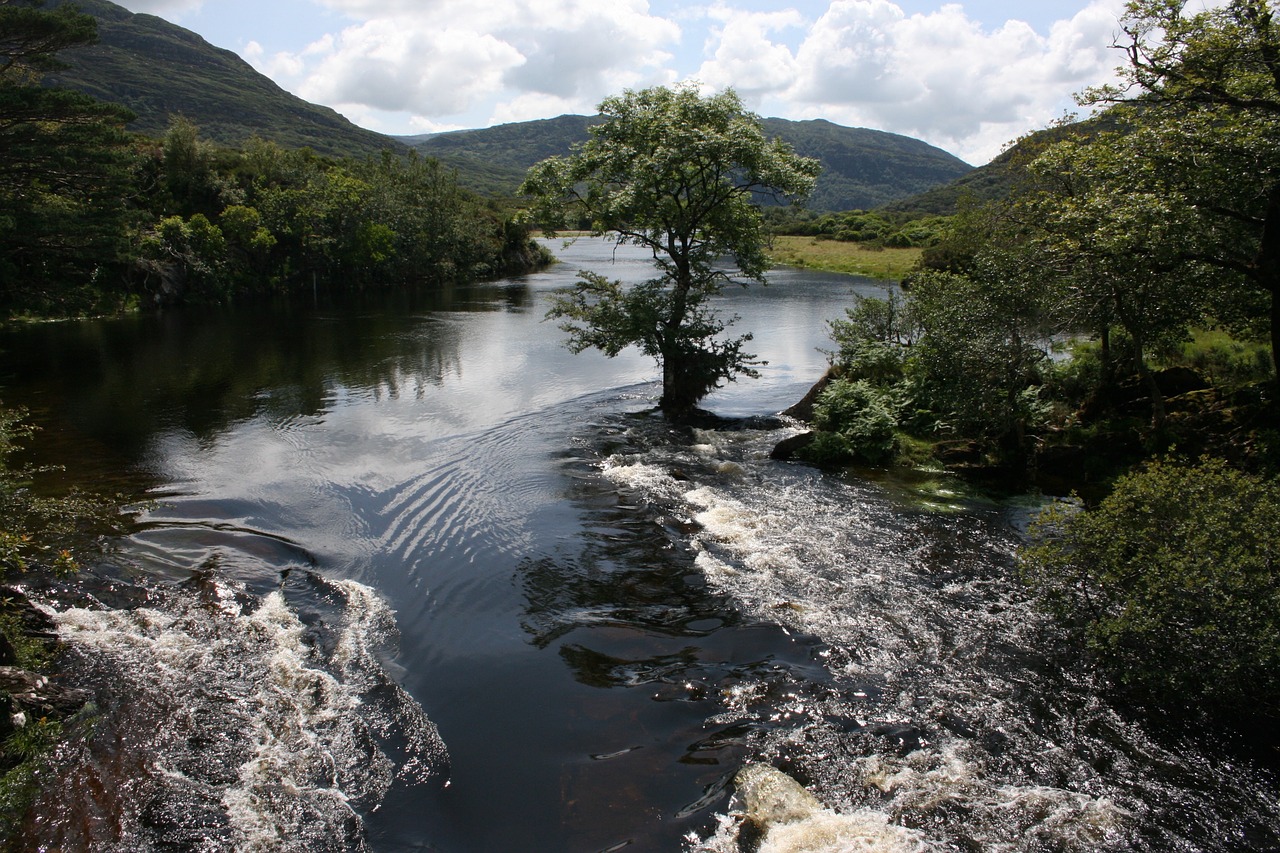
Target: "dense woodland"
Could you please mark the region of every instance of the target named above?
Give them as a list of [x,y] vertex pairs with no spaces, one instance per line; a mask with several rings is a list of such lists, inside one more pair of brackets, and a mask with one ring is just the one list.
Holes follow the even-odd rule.
[[40,85],[43,75],[58,68],[57,52],[93,41],[96,20],[65,5],[48,12],[31,3],[0,3],[4,66],[0,66],[0,308],[8,315],[70,316],[187,301],[214,301],[307,288],[353,288],[448,280],[469,280],[529,269],[545,260],[507,210],[460,189],[453,176],[432,159],[388,153],[363,160],[335,160],[254,138],[238,150],[205,142],[192,122],[176,117],[161,139],[125,133],[129,110],[72,91]]

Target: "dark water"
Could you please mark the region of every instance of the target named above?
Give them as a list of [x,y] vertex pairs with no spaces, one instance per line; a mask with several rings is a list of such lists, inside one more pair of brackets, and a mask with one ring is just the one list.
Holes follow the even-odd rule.
[[[654,366],[637,356],[570,355],[544,316],[550,291],[571,281],[579,264],[628,280],[650,274],[644,257],[584,240],[561,252],[568,262],[540,276],[451,291],[35,327],[3,333],[3,402],[28,407],[42,430],[34,457],[68,463],[64,477],[147,501],[138,526],[84,584],[41,591],[70,646],[67,666],[106,683],[92,737],[66,750],[28,826],[29,849],[578,851],[736,849],[748,782],[734,777],[745,764],[768,764],[807,784],[819,805],[767,776],[753,807],[776,818],[746,833],[768,850],[1266,850],[1280,845],[1276,782],[1210,733],[1190,739],[1155,735],[1094,696],[1096,684],[1055,653],[1055,637],[1026,604],[1012,578],[1012,553],[1031,507],[966,498],[941,477],[829,476],[767,459],[789,427],[674,430],[652,414]],[[731,419],[779,411],[799,398],[824,367],[825,326],[868,281],[781,270],[770,287],[726,294],[768,365],[763,378],[726,387],[706,404]]]

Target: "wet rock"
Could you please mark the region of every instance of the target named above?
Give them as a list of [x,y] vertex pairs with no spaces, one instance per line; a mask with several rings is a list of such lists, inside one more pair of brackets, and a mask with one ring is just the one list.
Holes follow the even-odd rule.
[[58,685],[48,677],[14,666],[0,666],[0,691],[10,696],[14,707],[35,713],[37,716],[64,715],[74,712],[90,699],[89,691]]
[[768,765],[749,765],[740,771],[735,780],[738,795],[744,803],[745,813],[737,837],[739,849],[747,851],[802,851],[806,853],[844,853],[848,851],[871,850],[887,853],[914,853],[925,850],[923,836],[917,831],[892,825],[885,814],[866,810],[844,815],[827,808],[812,794],[791,777]]
[[813,385],[801,400],[781,413],[783,415],[807,423],[812,423],[814,416],[814,406],[819,396],[836,377],[836,371],[835,367],[830,367],[821,379]]
[[782,440],[775,446],[770,455],[772,459],[782,461],[789,461],[795,458],[797,454],[812,443],[816,437],[816,433],[809,431],[794,435]]

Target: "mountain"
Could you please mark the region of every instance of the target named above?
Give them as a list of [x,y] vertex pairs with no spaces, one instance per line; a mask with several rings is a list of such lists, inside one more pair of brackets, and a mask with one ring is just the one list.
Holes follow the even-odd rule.
[[1015,190],[1027,164],[1048,146],[1067,139],[1087,142],[1101,133],[1116,131],[1119,127],[1116,116],[1110,113],[1103,114],[1070,124],[1057,125],[1028,134],[988,163],[971,171],[948,183],[928,189],[921,193],[885,204],[884,209],[889,212],[947,215],[956,213],[961,203],[984,203],[1006,198]]
[[[600,118],[575,115],[425,136],[393,138],[360,128],[328,108],[311,104],[281,89],[234,53],[209,44],[198,35],[155,16],[131,12],[108,0],[76,0],[75,6],[99,19],[99,44],[65,52],[60,58],[70,66],[47,76],[48,84],[68,87],[130,108],[139,116],[129,128],[155,136],[163,135],[172,115],[183,115],[195,123],[206,140],[237,147],[254,134],[288,147],[308,147],[325,155],[362,157],[388,149],[415,148],[456,170],[461,185],[489,195],[512,195],[530,166],[548,156],[569,154],[572,145],[588,139],[588,127]],[[797,121],[764,119],[765,133],[787,140],[799,154],[818,158],[825,167],[809,206],[822,212],[873,208],[947,184],[973,171],[972,167],[948,153],[916,139],[875,130],[845,127],[823,120]],[[48,6],[58,6],[64,0],[49,0]]]
[[512,195],[522,181],[529,167],[548,157],[567,155],[573,145],[587,140],[589,127],[600,120],[597,116],[563,115],[557,118],[506,124],[484,129],[464,130],[414,137],[396,137],[402,142],[456,170],[461,184],[475,191],[490,195]]
[[[871,129],[846,127],[823,120],[799,121],[771,118],[762,120],[767,135],[784,139],[800,154],[821,160],[824,170],[808,206],[813,210],[832,211],[872,208],[946,184],[974,169],[949,153],[916,139]],[[412,137],[400,137],[399,140],[457,170],[461,182],[472,189],[493,194],[508,194],[514,191],[531,165],[549,156],[569,154],[572,145],[586,141],[589,127],[600,118],[567,114],[558,118],[507,124],[491,128]]]
[[[159,137],[167,129],[171,115],[181,114],[198,125],[202,137],[229,146],[238,146],[254,134],[288,147],[310,147],[318,153],[335,156],[362,156],[402,147],[389,137],[360,128],[329,108],[312,104],[285,91],[233,52],[215,47],[194,33],[150,14],[135,14],[108,0],[75,0],[74,6],[98,19],[99,41],[97,45],[66,51],[58,57],[70,67],[48,75],[45,83],[85,92],[102,100],[125,105],[138,115],[129,129]],[[47,6],[61,5],[61,0],[52,0]]]
[[770,117],[763,122],[766,133],[788,142],[799,155],[817,158],[823,165],[823,173],[808,206],[817,211],[838,211],[873,208],[951,182],[972,171],[973,167],[951,154],[917,139],[877,130],[845,127],[825,120],[792,121]]

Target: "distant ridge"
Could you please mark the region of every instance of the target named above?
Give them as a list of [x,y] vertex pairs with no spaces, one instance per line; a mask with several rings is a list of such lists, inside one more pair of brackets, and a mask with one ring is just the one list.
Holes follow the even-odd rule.
[[888,203],[884,207],[888,212],[946,215],[955,214],[962,204],[982,204],[1008,198],[1025,174],[1026,165],[1047,147],[1065,139],[1089,141],[1098,133],[1116,129],[1115,118],[1108,113],[1073,123],[1055,126],[1029,133],[986,164],[971,171],[948,183],[928,189],[918,194]]
[[[81,91],[105,101],[124,104],[139,116],[129,129],[156,136],[164,133],[172,115],[183,115],[197,124],[203,137],[228,146],[238,146],[254,134],[287,147],[309,147],[319,153],[334,156],[362,156],[403,147],[392,138],[360,128],[331,109],[313,104],[285,91],[231,51],[215,47],[196,34],[153,15],[134,13],[108,0],[75,0],[74,5],[99,20],[99,44],[64,52],[59,58],[72,67],[47,76],[47,83]],[[64,0],[49,0],[47,7],[60,6]]]
[[[972,171],[973,167],[947,152],[916,139],[882,131],[846,127],[823,120],[795,121],[770,117],[762,121],[767,135],[785,139],[801,155],[819,158],[825,168],[808,207],[824,211],[874,208],[946,184]],[[462,183],[482,192],[510,194],[516,189],[528,168],[545,157],[569,154],[572,146],[588,139],[588,128],[600,118],[566,114],[557,118],[508,124],[490,128],[399,138],[403,142],[457,170]]]
[[[512,195],[531,165],[550,156],[569,154],[573,145],[588,139],[588,127],[599,118],[576,115],[502,125],[491,128],[395,138],[362,129],[329,108],[312,104],[285,91],[234,53],[209,44],[197,34],[152,15],[133,13],[109,0],[76,0],[75,6],[99,19],[100,44],[67,52],[61,58],[72,67],[47,76],[47,84],[65,86],[130,108],[139,116],[130,128],[156,137],[164,133],[173,115],[182,115],[197,124],[202,137],[227,146],[240,146],[254,134],[287,147],[307,147],[324,155],[360,157],[412,147],[454,169],[462,186],[490,195]],[[808,207],[821,212],[875,208],[945,186],[974,170],[954,155],[916,139],[876,130],[844,127],[824,120],[795,121],[765,118],[765,133],[785,139],[799,154],[818,158],[825,167]],[[65,0],[48,0],[47,6],[58,6]]]

